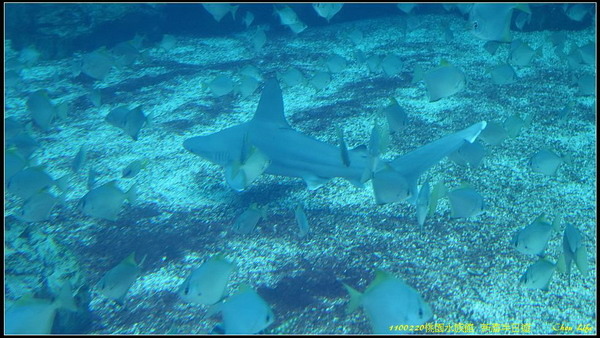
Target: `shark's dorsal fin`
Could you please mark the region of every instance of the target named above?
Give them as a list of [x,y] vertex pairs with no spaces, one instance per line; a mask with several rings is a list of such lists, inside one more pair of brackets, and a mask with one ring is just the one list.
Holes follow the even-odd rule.
[[267,81],[258,104],[258,106],[254,116],[251,122],[267,123],[274,124],[281,127],[290,127],[285,117],[284,112],[282,94],[278,81],[274,78],[267,80]]

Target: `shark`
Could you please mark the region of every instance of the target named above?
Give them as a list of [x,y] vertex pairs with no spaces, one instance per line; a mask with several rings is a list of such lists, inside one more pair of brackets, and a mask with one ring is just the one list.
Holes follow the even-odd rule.
[[336,177],[345,178],[358,187],[371,179],[377,205],[405,200],[416,201],[417,193],[417,181],[422,174],[445,157],[458,149],[467,142],[472,144],[486,126],[486,122],[482,121],[460,131],[450,134],[390,161],[380,160],[361,147],[349,150],[342,147],[322,142],[291,127],[285,117],[282,91],[276,79],[272,78],[266,81],[255,114],[251,120],[208,135],[191,137],[183,141],[183,147],[190,152],[224,168],[226,181],[234,190],[243,191],[263,173],[282,176],[303,178],[310,190],[316,189]]

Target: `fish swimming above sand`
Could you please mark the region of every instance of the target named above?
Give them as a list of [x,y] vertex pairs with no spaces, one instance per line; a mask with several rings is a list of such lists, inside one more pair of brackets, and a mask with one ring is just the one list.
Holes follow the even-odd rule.
[[396,99],[392,97],[390,100],[390,104],[383,109],[382,112],[386,117],[388,124],[390,133],[396,133],[401,131],[407,127],[408,121],[408,117],[404,109],[401,107]]
[[516,82],[517,76],[513,68],[507,63],[504,63],[491,68],[487,70],[490,75],[493,83],[499,85],[504,85],[511,84]]
[[273,323],[275,319],[274,314],[267,302],[255,291],[245,284],[242,284],[237,293],[223,301],[212,306],[207,313],[207,317],[215,314],[221,311],[225,334],[250,334],[259,333]]
[[266,42],[267,38],[264,28],[260,26],[256,28],[255,33],[251,35],[250,39],[254,48],[255,51],[258,52],[262,50],[262,48]]
[[271,162],[267,156],[259,149],[249,143],[246,136],[243,143],[239,158],[234,160],[231,166],[225,167],[225,179],[229,186],[238,191],[243,191],[249,186],[267,169]]
[[253,232],[261,218],[266,218],[266,207],[259,208],[256,204],[252,204],[249,208],[242,213],[235,221],[233,225],[232,229],[235,233],[242,234],[248,234]]
[[184,301],[198,304],[209,305],[215,304],[225,296],[227,292],[227,284],[232,273],[236,268],[235,264],[231,263],[221,256],[217,255],[207,260],[198,268],[191,272],[180,287],[178,293]]
[[26,168],[15,173],[7,183],[7,190],[13,194],[24,199],[27,199],[46,188],[56,185],[59,189],[64,191],[67,187],[68,178],[67,174],[56,181],[45,172],[45,166],[35,166]]
[[309,81],[309,83],[317,90],[315,91],[320,91],[327,87],[331,81],[331,76],[329,72],[322,71],[318,71]]
[[431,308],[423,299],[421,295],[413,288],[400,279],[384,271],[377,270],[375,279],[367,288],[363,294],[345,284],[343,284],[350,295],[351,299],[346,312],[350,313],[360,306],[362,306],[370,321],[373,333],[378,334],[397,334],[408,333],[404,331],[391,331],[390,327],[396,326],[413,325],[422,325],[431,319],[433,315]]
[[532,222],[532,223],[520,230],[513,236],[511,243],[518,251],[524,254],[535,255],[543,255],[553,231],[558,229],[560,222],[560,217],[556,217],[552,224],[545,220],[544,215],[541,215]]
[[342,71],[346,68],[347,64],[346,60],[341,56],[337,54],[331,54],[324,62],[324,63],[330,73],[338,73]]
[[[325,143],[292,129],[285,118],[282,93],[277,80],[271,79],[266,82],[255,114],[252,120],[209,135],[189,138],[183,142],[183,147],[191,152],[225,168],[232,166],[238,158],[246,136],[248,142],[258,148],[271,162],[264,172],[268,174],[303,178],[309,189],[313,190],[335,177],[343,177],[358,186],[362,186],[364,173],[370,163],[369,155],[357,150],[349,150],[350,166],[344,165],[340,158],[340,150],[338,146]],[[449,135],[397,158],[388,163],[388,167],[374,173],[374,179],[381,183],[376,195],[381,203],[395,202],[406,198],[409,191],[416,198],[417,180],[422,173],[467,142],[473,142],[486,126],[485,120],[458,132]]]
[[295,210],[295,219],[297,224],[299,228],[298,237],[302,238],[308,234],[309,230],[309,225],[306,214],[304,210],[301,205],[298,205]]
[[588,276],[589,272],[589,266],[586,247],[583,243],[583,237],[580,231],[571,224],[569,222],[566,226],[563,237],[562,245],[563,251],[559,257],[557,264],[557,270],[562,273],[567,273],[570,282],[570,274],[572,261],[573,261],[584,278]]
[[526,66],[530,63],[534,56],[542,54],[542,47],[540,47],[536,50],[532,49],[528,44],[520,40],[514,40],[511,44],[509,56],[508,61],[511,65],[522,66]]
[[123,204],[127,198],[131,204],[133,203],[137,197],[135,185],[130,188],[126,193],[120,190],[116,185],[116,181],[111,181],[101,186],[91,190],[78,202],[78,208],[85,214],[92,217],[106,219],[112,221],[116,221]]
[[139,159],[141,160],[136,160],[132,162],[128,165],[122,170],[122,178],[132,178],[144,168],[146,167],[149,162],[149,160],[145,159]]
[[563,4],[563,10],[568,17],[572,20],[580,22],[585,18],[588,13],[594,13],[594,7],[590,4]]
[[523,120],[519,115],[515,114],[510,116],[504,121],[503,126],[506,131],[508,136],[512,138],[517,137],[520,133],[523,127],[529,126],[533,118],[532,114],[527,115]]
[[540,289],[544,291],[548,291],[549,285],[553,276],[555,269],[556,269],[555,264],[550,262],[544,258],[541,258],[535,263],[529,267],[519,281],[521,285],[522,285],[529,289]]
[[96,80],[103,81],[109,73],[113,67],[115,63],[113,56],[103,47],[97,50],[87,54],[83,55],[80,71],[83,73]]
[[[451,96],[463,90],[466,85],[466,77],[463,71],[443,60],[440,65],[440,66],[425,73],[422,79],[425,83],[429,102],[433,102],[443,98]],[[412,82],[417,82],[421,80],[420,77],[421,72],[415,70],[415,74]]]
[[6,149],[4,157],[5,161],[4,163],[4,167],[5,173],[4,171],[5,188],[13,175],[25,168],[29,164],[28,160],[19,153],[15,148],[11,147],[11,148]]
[[307,81],[301,71],[294,67],[289,67],[285,72],[281,73],[277,73],[277,78],[282,82],[286,84],[287,86],[292,87],[301,84],[303,84]]
[[131,110],[124,106],[120,106],[110,111],[109,114],[104,118],[108,123],[121,129],[134,140],[137,141],[140,132],[143,127],[149,125],[152,119],[151,114],[145,115],[142,111],[141,105]]
[[483,159],[486,153],[486,150],[480,142],[476,142],[472,143],[466,143],[460,148],[456,151],[449,155],[449,158],[456,163],[462,166],[466,166],[468,165],[473,168],[477,168]]
[[27,199],[24,203],[22,209],[14,216],[19,219],[28,222],[41,222],[49,219],[51,212],[55,205],[64,199],[64,197],[58,198],[46,191],[41,191]]
[[342,3],[313,3],[312,5],[314,9],[317,13],[320,16],[324,18],[329,22],[333,16],[335,16],[342,8],[344,4]]
[[390,55],[385,56],[381,62],[381,67],[384,72],[387,76],[394,76],[398,74],[402,69],[402,63],[398,56],[397,56],[393,54],[388,54]]
[[244,99],[254,93],[258,87],[259,83],[259,82],[255,77],[246,75],[241,75],[239,84],[238,84],[234,87],[235,92],[239,93],[242,99]]
[[279,16],[281,24],[284,25],[288,25],[293,24],[299,21],[299,20],[295,12],[288,6],[284,5],[282,6],[274,6],[274,14],[276,14]]
[[485,204],[482,196],[470,186],[463,186],[447,193],[447,196],[450,202],[451,210],[451,217],[458,218],[467,218],[481,214],[485,208]]
[[219,75],[206,85],[215,97],[220,97],[228,94],[234,90],[234,84],[230,77],[225,75]]
[[77,311],[77,307],[72,292],[70,284],[66,281],[54,300],[42,298],[36,298],[30,294],[24,296],[12,304],[6,306],[5,315],[5,334],[15,335],[14,334],[24,335],[51,334],[57,310],[64,309],[71,311]]
[[476,3],[471,8],[469,14],[469,22],[473,35],[481,39],[488,41],[510,42],[512,38],[510,27],[513,10],[518,9],[527,13],[531,13],[528,5],[524,4],[496,3]]
[[123,305],[125,296],[127,292],[141,273],[141,266],[145,260],[145,256],[139,264],[135,262],[135,253],[132,253],[117,265],[108,271],[100,280],[96,285],[96,287],[101,294],[110,299],[115,300],[118,304]]
[[49,99],[47,90],[39,90],[29,95],[27,102],[27,107],[36,126],[40,127],[44,131],[50,130],[51,125],[54,120],[58,118],[64,119],[67,115],[68,106],[65,102],[55,105]]
[[240,5],[233,6],[228,3],[203,3],[202,5],[213,17],[217,22],[221,21],[223,17],[229,13],[231,13],[233,19],[235,20],[235,14]]
[[251,25],[254,20],[255,17],[253,13],[249,11],[246,11],[245,14],[244,19],[243,17],[242,21],[246,27],[247,28]]
[[561,157],[557,155],[553,152],[546,149],[542,149],[534,154],[529,161],[529,166],[534,172],[541,173],[548,176],[555,176],[560,165],[564,162],[570,165],[571,161],[570,156]]
[[430,202],[430,192],[429,177],[423,183],[419,191],[418,196],[416,202],[417,217],[418,223],[422,230],[426,218],[429,212]]
[[492,146],[499,145],[503,140],[507,138],[508,135],[502,124],[492,121],[488,123],[486,128],[481,132],[480,138],[487,143]]

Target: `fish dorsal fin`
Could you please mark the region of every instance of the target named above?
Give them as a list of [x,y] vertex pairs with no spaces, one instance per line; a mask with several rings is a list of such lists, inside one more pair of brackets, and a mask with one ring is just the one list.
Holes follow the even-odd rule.
[[366,293],[371,290],[375,287],[380,284],[384,281],[395,277],[391,274],[385,271],[381,270],[376,270],[375,274],[376,274],[375,278],[372,283],[368,286],[364,293]]
[[281,89],[276,79],[272,78],[267,81],[258,104],[258,106],[252,121],[253,122],[267,123],[274,124],[280,127],[290,127],[286,119],[285,119]]
[[137,266],[138,265],[135,260],[135,252],[133,252],[123,260],[124,263],[133,265]]

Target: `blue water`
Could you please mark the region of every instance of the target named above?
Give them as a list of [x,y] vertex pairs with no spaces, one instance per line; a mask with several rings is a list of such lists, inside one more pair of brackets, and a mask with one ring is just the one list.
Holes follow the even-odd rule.
[[[531,19],[519,29],[515,21],[521,11],[514,9],[510,25],[512,39],[525,41],[536,53],[526,66],[513,65],[516,81],[502,85],[494,84],[488,70],[509,60],[510,43],[501,43],[494,55],[484,48],[485,41],[472,34],[468,14],[437,4],[420,4],[408,15],[392,4],[346,4],[328,23],[308,4],[288,4],[306,28],[296,34],[273,13],[274,4],[243,4],[217,22],[201,4],[6,4],[5,9],[5,124],[5,151],[19,152],[24,168],[41,165],[54,180],[66,176],[70,187],[65,192],[52,185],[45,189],[61,199],[43,222],[25,222],[17,217],[28,202],[5,191],[5,308],[19,307],[18,299],[28,295],[52,301],[66,280],[74,286],[77,313],[58,308],[51,333],[179,334],[222,333],[225,327],[220,315],[206,317],[209,306],[186,303],[176,294],[189,272],[219,253],[238,267],[229,278],[227,297],[246,285],[257,291],[274,313],[275,320],[259,332],[270,334],[368,334],[374,332],[364,308],[346,314],[350,298],[342,282],[364,293],[379,269],[387,272],[414,288],[432,309],[433,317],[418,326],[415,333],[596,333],[596,90],[584,83],[589,78],[595,83],[596,65],[581,48],[596,41],[596,5],[583,4],[581,20],[575,20],[563,4],[530,5]],[[382,111],[394,97],[407,115],[406,127],[393,135],[381,161],[389,161],[429,143],[482,121],[501,124],[511,116],[530,121],[515,135],[494,146],[478,137],[486,152],[481,164],[473,168],[445,158],[421,176],[418,182],[442,183],[449,191],[468,184],[484,197],[484,212],[468,218],[453,218],[448,198],[442,198],[421,229],[417,223],[415,206],[407,201],[376,205],[370,181],[360,188],[336,176],[317,189],[309,191],[301,178],[263,174],[243,192],[233,191],[224,180],[223,168],[183,149],[184,139],[213,133],[251,120],[267,80],[276,77],[281,87],[286,118],[292,128],[316,140],[338,147],[337,127],[342,127],[348,148],[369,145],[373,124],[384,119]],[[573,265],[570,274],[555,271],[547,291],[525,288],[518,280],[538,258],[521,254],[510,243],[515,233],[541,215],[562,218],[558,231],[554,231],[543,256],[555,264],[563,252],[563,230],[568,222],[581,232],[590,270],[586,277]],[[134,186],[139,195],[135,203],[124,202],[115,222],[83,214],[78,202],[88,193],[88,170],[99,172],[92,189],[114,180],[123,192]],[[448,62],[465,74],[464,90],[429,103],[425,81],[413,82],[415,67],[427,73]],[[103,275],[134,251],[142,270],[120,304],[104,296],[96,285]],[[112,65],[103,80],[89,76],[81,65],[86,56],[104,46],[108,55],[115,57],[114,47],[135,38],[132,64]],[[53,106],[67,105],[67,118],[54,118],[47,131],[34,124],[27,102],[32,93],[44,89]],[[132,110],[139,105],[151,121],[142,127],[137,141],[104,119],[112,110],[123,105]],[[217,98],[210,84],[220,75],[240,84],[242,68],[250,65],[259,69],[258,87],[246,96],[235,90]],[[253,203],[266,208],[266,215],[249,235],[232,232],[233,221]],[[549,149],[562,159],[555,175],[548,176],[531,169],[530,158],[541,149]],[[388,75],[379,67],[369,68],[369,58],[390,56],[395,54],[403,64],[398,74]],[[311,231],[300,238],[294,215],[295,206],[303,205]],[[147,163],[133,179],[122,178],[122,170],[133,161],[144,159]],[[324,61],[335,53],[347,62],[340,72],[330,72]],[[70,164],[82,145],[87,149],[87,160],[76,174]],[[289,85],[282,74],[294,67],[304,76],[298,85]],[[318,90],[310,80],[323,71],[332,79]],[[255,49],[253,38],[258,26],[265,31],[266,43]],[[551,34],[565,32],[565,42],[553,47]],[[248,28],[242,20],[249,11],[255,18]],[[347,35],[357,29],[363,37],[354,41]],[[161,43],[165,35],[174,37],[172,46]],[[89,97],[99,94],[100,104]]]

